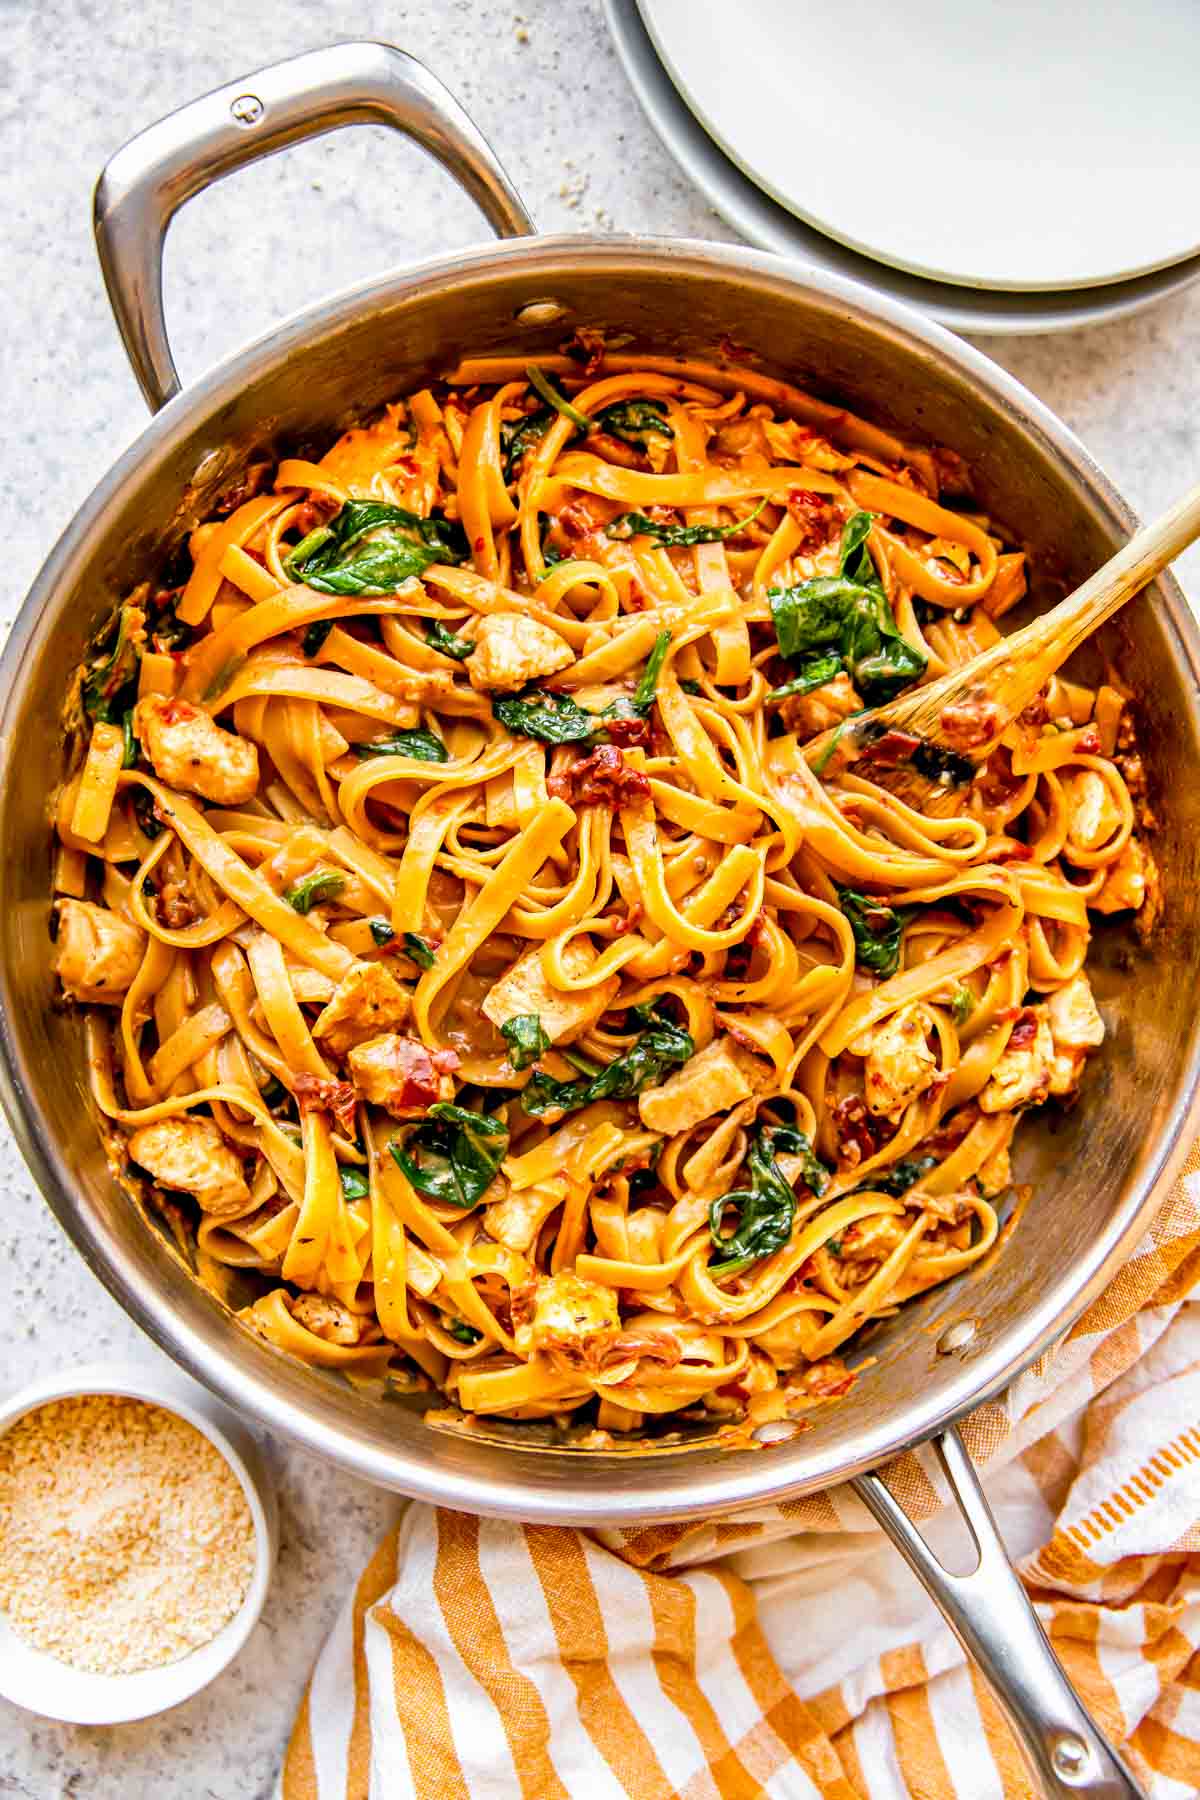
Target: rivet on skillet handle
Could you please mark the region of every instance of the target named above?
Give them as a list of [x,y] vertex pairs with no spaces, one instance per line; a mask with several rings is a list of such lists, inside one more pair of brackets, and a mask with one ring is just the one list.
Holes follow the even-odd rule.
[[931,1440],[954,1499],[968,1525],[977,1553],[977,1567],[968,1575],[954,1575],[945,1569],[879,1476],[871,1473],[855,1478],[854,1490],[935,1600],[970,1657],[974,1658],[1030,1762],[1039,1792],[1051,1800],[1144,1800],[1142,1789],[1094,1725],[1074,1693],[1008,1558],[991,1512],[958,1432],[952,1427]]
[[359,40],[309,52],[242,77],[173,112],[134,137],[111,158],[98,181],[94,198],[94,225],[98,251],[113,312],[137,380],[151,409],[157,411],[181,390],[166,331],[162,297],[162,247],[169,222],[183,204],[231,171],[300,141],[349,124],[387,123],[431,153],[474,199],[499,237],[531,235],[536,228],[491,148],[449,91],[417,60],[391,45]]

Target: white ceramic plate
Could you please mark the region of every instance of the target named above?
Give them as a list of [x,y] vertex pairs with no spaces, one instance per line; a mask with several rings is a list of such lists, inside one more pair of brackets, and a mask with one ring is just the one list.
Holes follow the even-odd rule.
[[1088,7],[1033,0],[912,0],[904,7],[817,6],[812,0],[752,0],[735,10],[715,0],[638,0],[659,56],[698,119],[743,171],[794,214],[854,249],[926,278],[993,289],[1053,291],[1125,280],[1181,261],[1200,251],[1200,211],[1190,201],[1200,185],[1200,106],[1196,104],[1195,71],[1200,55],[1200,9],[1193,0],[1093,1]]
[[732,226],[752,243],[820,270],[860,280],[918,308],[942,324],[961,333],[1001,335],[1044,333],[1110,322],[1184,289],[1200,277],[1200,257],[1123,283],[1051,294],[975,290],[922,279],[863,256],[810,227],[763,192],[731,161],[695,120],[658,58],[634,0],[603,0],[608,25],[627,77],[662,144]]

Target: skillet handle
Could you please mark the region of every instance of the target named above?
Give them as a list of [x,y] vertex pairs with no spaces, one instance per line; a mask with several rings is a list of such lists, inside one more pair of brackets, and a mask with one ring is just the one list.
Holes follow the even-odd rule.
[[1031,1765],[1040,1793],[1053,1800],[1144,1800],[1143,1791],[1082,1707],[1061,1666],[1008,1557],[993,1516],[957,1430],[952,1427],[932,1440],[954,1499],[969,1528],[979,1560],[968,1575],[955,1575],[946,1570],[879,1476],[870,1473],[854,1479],[854,1490],[935,1600],[967,1653],[975,1660]]
[[360,41],[337,44],[273,64],[215,90],[159,120],[121,147],[104,167],[94,194],[94,231],[111,307],[138,383],[151,409],[157,411],[180,391],[162,308],[162,248],[168,224],[181,205],[233,170],[301,141],[349,124],[387,123],[428,150],[473,198],[499,237],[533,234],[534,224],[491,148],[450,92],[415,58],[384,42]]

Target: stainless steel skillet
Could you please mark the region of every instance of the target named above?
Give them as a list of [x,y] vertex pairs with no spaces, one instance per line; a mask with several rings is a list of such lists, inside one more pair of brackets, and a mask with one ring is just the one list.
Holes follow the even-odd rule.
[[[314,443],[470,353],[518,348],[536,358],[581,322],[629,334],[634,348],[712,356],[732,337],[771,371],[835,397],[908,435],[951,445],[972,463],[985,504],[1058,580],[1073,585],[1108,556],[1132,526],[1131,514],[1070,433],[1018,384],[965,344],[870,290],[745,249],[649,238],[537,237],[511,185],[464,113],[420,65],[385,45],[342,44],[245,77],[156,124],[113,158],[97,191],[97,239],[119,326],[155,418],[68,526],[25,602],[0,665],[0,1061],[4,1103],[24,1152],[58,1217],[102,1281],[162,1346],[233,1404],[365,1478],[449,1507],[576,1525],[691,1516],[761,1505],[848,1479],[912,1564],[992,1683],[1049,1795],[1127,1796],[1138,1791],[1076,1702],[1010,1568],[953,1426],[1061,1336],[1137,1245],[1193,1132],[1200,1054],[1195,988],[1200,948],[1199,635],[1177,587],[1167,578],[1104,641],[1144,701],[1147,761],[1164,826],[1155,846],[1166,876],[1167,911],[1152,946],[1102,933],[1097,983],[1111,1031],[1078,1110],[1028,1143],[1021,1175],[1036,1182],[1035,1197],[1010,1247],[975,1276],[910,1305],[871,1344],[874,1361],[845,1403],[820,1415],[815,1429],[741,1453],[706,1443],[630,1456],[565,1448],[517,1426],[468,1437],[435,1428],[411,1408],[286,1361],[239,1327],[109,1174],[88,1106],[80,1022],[55,1004],[47,943],[48,794],[61,763],[59,724],[64,684],[97,624],[127,589],[152,571],[254,450]],[[475,248],[369,282],[299,315],[179,393],[161,309],[161,237],[177,206],[225,172],[310,134],[380,119],[417,138],[461,179],[507,244]],[[962,1509],[980,1552],[974,1574],[947,1575],[872,1469],[924,1441],[934,1443],[946,1492]]]

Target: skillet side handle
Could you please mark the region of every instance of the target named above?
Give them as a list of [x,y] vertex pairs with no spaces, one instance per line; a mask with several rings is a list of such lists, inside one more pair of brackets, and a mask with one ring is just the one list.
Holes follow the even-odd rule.
[[336,44],[263,68],[215,90],[157,121],[119,149],[104,168],[95,189],[93,209],[97,248],[113,313],[138,384],[154,412],[181,391],[162,310],[162,248],[168,224],[180,206],[228,173],[297,142],[350,124],[385,123],[411,138],[433,155],[477,203],[498,237],[532,235],[534,224],[491,148],[451,93],[417,59],[383,42],[359,41]]
[[1015,1734],[1031,1766],[1040,1792],[1051,1800],[1144,1800],[1143,1791],[1092,1721],[1073,1691],[1008,1557],[981,1486],[957,1431],[952,1427],[932,1441],[953,1496],[972,1534],[979,1562],[970,1575],[953,1575],[945,1569],[881,1479],[869,1473],[852,1482],[857,1494],[935,1600],[967,1653],[974,1659]]

